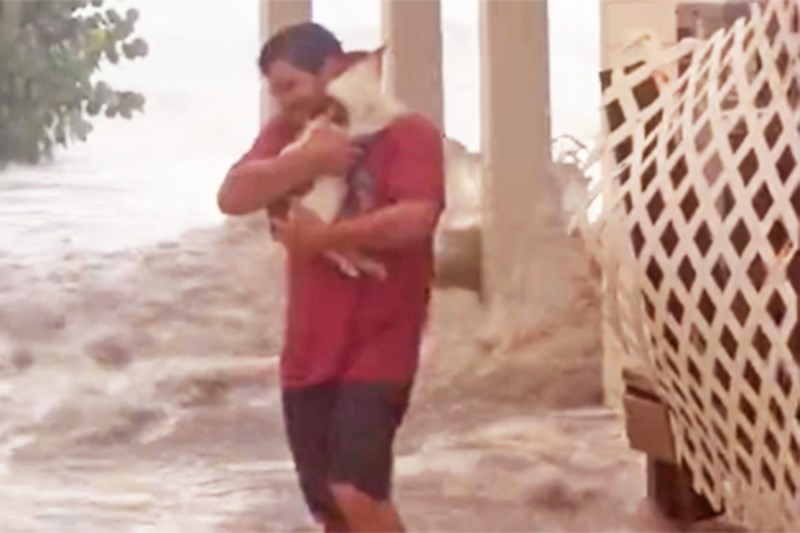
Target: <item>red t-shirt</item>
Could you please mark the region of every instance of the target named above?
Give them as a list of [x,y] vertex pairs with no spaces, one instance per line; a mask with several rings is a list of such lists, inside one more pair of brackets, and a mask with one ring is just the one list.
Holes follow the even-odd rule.
[[[383,281],[367,278],[352,279],[345,276],[329,261],[321,257],[304,264],[292,265],[289,270],[287,322],[281,365],[283,387],[298,388],[333,381],[376,381],[411,382],[417,368],[422,333],[426,321],[433,270],[433,238],[407,249],[370,254],[387,268],[388,278]],[[367,175],[366,190],[373,210],[404,200],[432,200],[444,209],[444,160],[442,134],[429,120],[417,115],[410,115],[396,121],[372,142],[362,167],[361,180]],[[243,161],[276,156],[292,139],[294,133],[279,119],[273,119],[262,131]],[[271,211],[280,211],[282,206],[272,206]]]

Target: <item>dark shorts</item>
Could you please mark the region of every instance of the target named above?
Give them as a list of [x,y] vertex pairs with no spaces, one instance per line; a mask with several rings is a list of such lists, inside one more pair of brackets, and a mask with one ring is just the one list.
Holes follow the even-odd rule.
[[340,520],[341,515],[334,501],[330,486],[339,483],[351,485],[377,501],[387,501],[390,497],[393,456],[393,440],[407,409],[411,386],[385,383],[347,383],[343,384],[329,384],[297,389],[288,389],[283,392],[284,415],[288,439],[295,463],[301,488],[310,510],[318,518]]

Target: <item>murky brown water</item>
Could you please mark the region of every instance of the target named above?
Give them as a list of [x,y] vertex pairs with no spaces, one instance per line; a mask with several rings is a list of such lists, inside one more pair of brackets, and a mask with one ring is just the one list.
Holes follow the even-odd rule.
[[[249,145],[256,129],[258,81],[253,66],[257,25],[240,32],[246,12],[218,13],[218,7],[200,8],[191,24],[175,24],[191,1],[170,5],[149,31],[153,54],[146,62],[119,73],[120,86],[144,90],[149,98],[147,115],[131,123],[101,123],[91,142],[36,168],[11,167],[0,176],[0,532],[248,532],[303,530],[311,526],[297,489],[283,434],[275,375],[283,312],[282,257],[268,242],[260,221],[233,223],[224,230],[214,204],[214,192],[229,163]],[[619,422],[602,409],[548,416],[531,414],[544,402],[529,390],[524,372],[491,374],[491,380],[450,378],[467,374],[483,356],[471,336],[482,319],[475,299],[455,292],[440,294],[430,358],[454,363],[452,374],[428,368],[398,445],[398,500],[413,531],[476,531],[628,528],[643,485],[639,458],[626,449]],[[450,57],[455,106],[477,106],[474,60]],[[477,51],[477,43],[458,26],[447,31],[450,49]],[[450,120],[459,137],[477,144],[476,123]],[[502,388],[509,392],[502,401],[485,392]],[[565,395],[548,393],[548,406]],[[459,362],[444,356],[461,353]],[[583,366],[583,352],[573,366]]]
[[[146,444],[134,441],[63,446],[58,450],[21,453],[11,462],[0,487],[5,531],[177,531],[274,531],[307,530],[310,525],[295,484],[293,470],[283,443],[274,394],[252,390],[243,396],[187,412],[168,435]],[[620,440],[618,423],[604,412],[567,413],[551,417],[516,417],[502,423],[479,425],[470,430],[417,408],[406,426],[397,467],[397,499],[414,531],[620,530],[635,527],[635,510],[642,488],[641,465]],[[485,421],[486,414],[502,419],[502,410],[484,407],[485,413],[463,414],[472,424]],[[441,414],[453,414],[453,407],[440,405]]]
[[[20,260],[8,259],[0,278],[0,508],[4,531],[254,531],[304,530],[311,526],[298,492],[283,435],[275,373],[283,304],[281,252],[266,241],[262,219],[188,233],[180,242],[136,251],[77,255],[43,270],[16,267]],[[462,373],[485,357],[472,339],[483,317],[474,297],[454,290],[437,294],[426,363],[412,409],[398,445],[397,498],[413,530],[436,531],[591,529],[600,524],[616,530],[636,524],[634,510],[643,492],[640,458],[627,449],[619,421],[602,409],[538,416],[545,394],[551,404],[561,402],[552,392],[525,392],[526,371],[474,380],[453,379],[449,372]],[[562,365],[559,376],[565,390],[572,390],[585,378],[567,375]],[[503,379],[506,391],[499,390],[496,380]],[[492,392],[517,391],[513,397]]]

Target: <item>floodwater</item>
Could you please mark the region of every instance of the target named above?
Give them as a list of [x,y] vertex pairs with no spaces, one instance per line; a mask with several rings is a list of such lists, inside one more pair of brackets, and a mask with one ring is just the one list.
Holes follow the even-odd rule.
[[[214,203],[215,190],[229,165],[248,147],[257,129],[256,23],[243,28],[242,20],[256,20],[255,5],[226,10],[193,2],[194,16],[188,17],[188,1],[142,2],[143,28],[154,52],[146,61],[104,74],[118,86],[142,90],[148,98],[147,113],[131,122],[99,121],[92,139],[37,167],[11,166],[0,173],[0,528],[9,532],[119,532],[292,531],[312,528],[300,499],[283,436],[275,370],[282,329],[283,295],[282,252],[269,241],[261,218],[224,222]],[[511,363],[495,360],[480,333],[486,321],[475,295],[449,289],[437,292],[422,374],[408,422],[398,443],[397,498],[412,530],[437,531],[641,529],[655,526],[639,508],[643,487],[642,458],[628,450],[617,416],[599,407],[598,306],[568,297],[550,310],[549,329],[522,348]],[[449,66],[456,74],[454,102],[471,102],[478,80],[467,74],[475,62],[462,58]],[[448,46],[475,50],[474,33],[454,25],[445,31]],[[474,149],[476,125],[450,121],[455,136]],[[344,41],[364,45],[378,38],[374,30],[353,29]]]

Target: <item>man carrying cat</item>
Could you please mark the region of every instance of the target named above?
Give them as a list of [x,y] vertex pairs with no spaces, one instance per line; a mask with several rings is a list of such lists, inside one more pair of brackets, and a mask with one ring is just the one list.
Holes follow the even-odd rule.
[[[219,208],[228,215],[243,215],[267,208],[271,216],[286,217],[282,238],[289,255],[288,310],[285,344],[280,363],[286,427],[301,487],[312,514],[330,531],[400,531],[404,528],[390,498],[393,440],[404,415],[417,367],[433,272],[433,234],[444,205],[444,159],[441,133],[429,121],[415,114],[396,119],[372,142],[366,155],[336,128],[318,128],[301,148],[279,156],[307,121],[326,107],[325,86],[348,65],[339,42],[330,32],[317,24],[306,23],[282,29],[264,45],[258,62],[278,109],[263,129],[249,152],[231,169],[218,193]],[[359,161],[360,177],[369,176],[371,181],[358,195],[369,194],[371,210],[325,224],[290,200],[324,174],[348,174],[354,161]],[[386,266],[387,279],[349,278],[321,256],[328,250],[354,250],[370,254]]]

